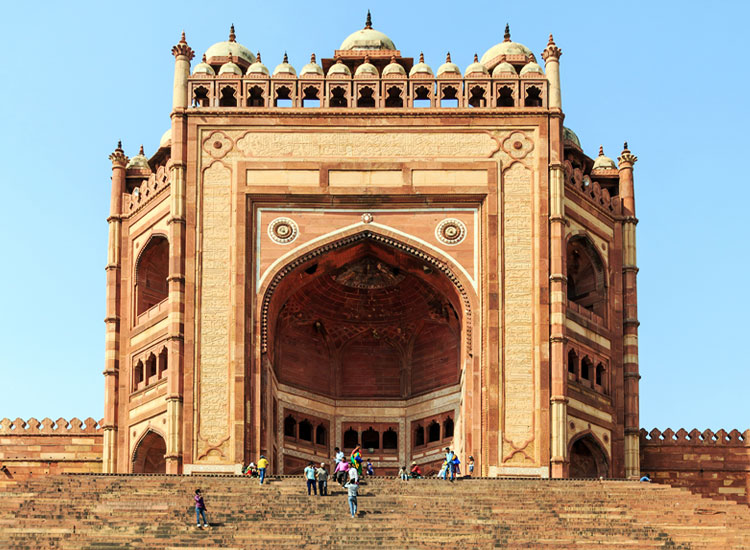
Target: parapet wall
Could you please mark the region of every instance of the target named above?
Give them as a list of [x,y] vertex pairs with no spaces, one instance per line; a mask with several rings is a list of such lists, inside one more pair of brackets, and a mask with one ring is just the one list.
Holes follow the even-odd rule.
[[655,429],[649,432],[641,428],[640,440],[641,471],[650,474],[654,482],[687,488],[693,492],[711,498],[723,500],[730,500],[750,505],[750,429],[742,432],[735,430],[728,432],[721,430],[714,432],[708,430],[701,432],[694,430],[688,432],[682,429],[675,432],[670,429],[661,432]]
[[55,421],[45,418],[41,422],[33,418],[26,421],[19,418],[12,420],[5,418],[0,421],[0,481],[10,479],[23,479],[37,475],[67,473],[101,473],[103,432],[100,422],[88,417],[85,421],[74,418],[69,421],[61,418]]

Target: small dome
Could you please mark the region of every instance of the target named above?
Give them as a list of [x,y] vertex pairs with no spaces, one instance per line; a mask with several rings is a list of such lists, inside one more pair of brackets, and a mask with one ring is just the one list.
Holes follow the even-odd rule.
[[484,53],[480,62],[486,66],[490,65],[493,60],[503,55],[523,55],[529,60],[533,58],[533,52],[528,48],[520,43],[512,42],[510,39],[510,34],[509,25],[506,25],[505,32],[504,41],[492,47]]
[[520,75],[531,74],[538,74],[543,75],[544,73],[542,67],[535,62],[530,62],[523,67],[520,72]]
[[409,78],[413,77],[417,75],[426,75],[433,76],[434,74],[430,66],[424,62],[424,57],[423,53],[420,53],[419,63],[413,66],[409,73]]
[[327,74],[329,77],[335,75],[343,75],[351,77],[351,72],[348,66],[344,64],[340,58],[338,58],[336,63],[332,65],[329,69]]
[[225,57],[236,56],[250,64],[254,63],[256,61],[255,57],[251,51],[242,45],[236,42],[235,37],[234,27],[232,24],[230,31],[229,40],[217,43],[207,49],[205,55],[208,60],[217,57]]
[[273,76],[279,76],[279,75],[296,77],[297,75],[296,71],[293,66],[288,63],[288,57],[285,51],[282,63],[276,66],[273,72]]
[[220,67],[218,74],[221,75],[228,74],[241,75],[243,74],[242,70],[239,66],[232,62],[227,62]]
[[159,143],[159,147],[171,147],[172,131],[171,126],[162,136]]
[[465,77],[475,73],[480,73],[484,75],[489,75],[489,72],[485,66],[479,62],[477,54],[475,52],[474,58],[474,62],[468,66],[465,72]]
[[202,60],[203,61],[196,66],[193,71],[193,75],[202,74],[215,75],[215,71],[206,61],[206,56],[204,53]]
[[130,159],[126,167],[129,171],[131,169],[146,170],[150,172],[151,170],[150,166],[149,166],[147,157],[145,156],[143,146],[141,145],[139,153]]
[[581,142],[576,134],[570,129],[566,127],[563,127],[563,140],[572,142],[577,148],[582,150]]
[[614,161],[614,160],[604,155],[602,146],[600,146],[599,152],[599,156],[595,160],[593,166],[593,170],[600,169],[618,169]]
[[368,56],[366,56],[363,64],[358,66],[355,71],[355,76],[372,76],[376,78],[379,76],[378,70],[375,66],[371,64]]
[[445,75],[448,76],[454,75],[458,77],[462,75],[459,67],[451,61],[450,53],[447,53],[446,58],[446,62],[439,67],[437,71],[437,76]]
[[395,44],[388,36],[381,32],[373,29],[370,12],[368,11],[366,23],[364,29],[356,31],[347,37],[342,43],[339,49],[342,50],[396,50]]
[[260,52],[258,52],[256,58],[256,62],[250,65],[246,71],[246,75],[263,75],[268,76],[269,72],[268,68],[262,63],[261,58]]
[[509,63],[505,62],[502,62],[493,69],[492,76],[497,77],[503,74],[511,74],[516,75],[517,73],[516,69]]
[[324,73],[322,67],[316,63],[316,57],[314,53],[310,55],[311,57],[310,63],[306,64],[300,71],[300,76],[311,75],[317,75],[324,76]]
[[402,65],[397,62],[395,56],[392,56],[389,64],[382,70],[382,76],[395,75],[406,77],[406,72]]

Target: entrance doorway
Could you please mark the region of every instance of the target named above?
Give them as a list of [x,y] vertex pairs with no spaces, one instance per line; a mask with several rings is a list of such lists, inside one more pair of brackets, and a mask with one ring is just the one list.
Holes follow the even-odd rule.
[[136,447],[133,458],[133,473],[166,473],[166,463],[165,459],[166,449],[166,443],[162,436],[153,431],[149,430],[142,438]]
[[594,437],[588,434],[575,441],[572,445],[570,451],[570,461],[569,478],[591,478],[608,477],[608,463],[605,451],[601,447]]

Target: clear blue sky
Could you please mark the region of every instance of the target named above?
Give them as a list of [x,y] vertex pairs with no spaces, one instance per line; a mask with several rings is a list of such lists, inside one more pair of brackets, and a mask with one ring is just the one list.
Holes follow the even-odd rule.
[[405,56],[418,57],[420,50],[435,69],[449,52],[462,69],[502,38],[505,22],[511,23],[512,38],[540,54],[551,31],[564,54],[560,63],[566,124],[577,132],[588,155],[595,156],[600,145],[615,159],[625,139],[640,160],[636,166],[640,321],[641,425],[648,428],[749,428],[747,397],[750,386],[750,362],[746,351],[750,246],[745,234],[747,177],[748,73],[743,59],[750,2],[706,2],[411,2],[383,0],[376,3],[262,2],[14,2],[4,5],[0,26],[0,44],[5,66],[0,93],[0,260],[0,417],[102,417],[103,405],[105,273],[110,166],[108,155],[120,138],[131,157],[142,143],[150,156],[169,123],[173,69],[172,48],[184,28],[198,59],[212,43],[226,39],[231,22],[236,26],[238,41],[261,54],[271,70],[286,51],[298,70],[313,52],[328,57],[348,34],[362,27],[367,8],[372,8],[374,27],[388,34]]

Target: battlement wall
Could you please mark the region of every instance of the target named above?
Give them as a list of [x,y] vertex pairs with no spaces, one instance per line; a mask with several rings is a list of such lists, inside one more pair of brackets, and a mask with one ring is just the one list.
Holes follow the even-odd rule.
[[38,475],[68,473],[101,473],[103,432],[100,422],[88,417],[84,422],[75,417],[69,421],[61,418],[54,421],[48,418],[39,421],[34,418],[25,421],[19,418],[12,420],[5,418],[0,421],[0,481],[7,479],[23,479]]
[[654,482],[689,488],[692,492],[711,498],[723,500],[730,500],[750,505],[750,430],[728,432],[721,430],[715,432],[708,430],[701,432],[695,429],[689,432],[683,429],[676,431],[669,429],[663,431],[640,429],[640,440],[641,471],[650,474]]

